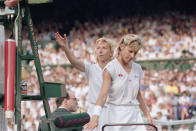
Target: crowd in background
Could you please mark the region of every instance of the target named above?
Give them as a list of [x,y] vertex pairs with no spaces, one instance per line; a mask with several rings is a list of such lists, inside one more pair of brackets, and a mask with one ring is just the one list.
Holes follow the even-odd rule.
[[[93,55],[93,49],[96,39],[104,36],[112,39],[115,44],[117,45],[120,38],[123,34],[130,33],[134,33],[140,36],[144,42],[144,46],[137,55],[137,60],[162,59],[169,59],[187,57],[196,57],[196,17],[193,15],[184,15],[171,12],[163,16],[154,15],[152,16],[137,16],[126,18],[110,18],[100,22],[93,22],[89,21],[85,23],[75,22],[75,26],[70,31],[67,35],[70,48],[74,53],[77,58],[90,62],[94,62],[95,58]],[[161,71],[151,70],[144,70],[145,77],[142,83],[141,90],[146,101],[150,109],[152,117],[158,120],[164,121],[169,120],[182,120],[196,116],[196,63],[192,70],[187,70],[184,72],[177,70],[165,70]],[[77,69],[68,67],[64,68],[61,64],[70,64],[63,50],[56,45],[55,42],[50,42],[50,41],[54,40],[54,33],[58,31],[62,28],[60,23],[51,23],[43,22],[43,24],[35,25],[36,37],[38,42],[48,42],[46,45],[39,45],[39,53],[41,65],[47,65],[43,70],[44,81],[66,83],[66,87],[74,91],[79,103],[78,112],[86,111],[88,107],[85,99],[87,95],[89,87],[87,78],[84,73],[79,72]],[[38,101],[24,101],[21,106],[22,108],[22,131],[33,131],[37,130],[40,118],[44,114],[43,103]],[[33,68],[30,72],[24,67],[22,71],[22,79],[28,81],[28,95],[36,95],[40,93],[38,80],[33,61],[26,63]],[[32,54],[29,39],[28,41],[26,31],[24,28],[23,37],[23,45],[27,54]],[[51,111],[56,110],[55,99],[54,97],[49,100]],[[54,69],[49,65],[57,65]],[[12,129],[13,124],[9,124],[9,128]]]
[[[95,41],[99,38],[103,36],[110,38],[117,44],[119,40],[122,35],[128,33],[132,33],[136,34],[140,36],[144,42],[144,48],[139,52],[137,56],[137,60],[160,59],[179,58],[185,56],[192,57],[196,57],[196,17],[193,15],[189,15],[174,13],[171,12],[163,16],[155,15],[151,16],[137,16],[126,18],[109,18],[102,21],[104,22],[93,22],[89,21],[83,24],[76,21],[74,26],[67,35],[70,48],[79,59],[84,59],[88,61],[94,61],[93,55],[93,49]],[[57,45],[51,43],[44,48],[39,50],[42,65],[63,64],[70,63],[67,59],[62,60],[61,58],[64,57],[64,53],[62,49],[59,49]],[[38,42],[54,40],[54,33],[61,30],[62,27],[60,23],[48,23],[43,22],[43,24],[37,25],[35,29],[37,33],[37,40]],[[25,45],[29,47],[29,42],[26,38],[27,38],[27,34],[24,30],[24,41]],[[27,49],[31,52],[29,48]],[[62,34],[63,32],[59,32]]]

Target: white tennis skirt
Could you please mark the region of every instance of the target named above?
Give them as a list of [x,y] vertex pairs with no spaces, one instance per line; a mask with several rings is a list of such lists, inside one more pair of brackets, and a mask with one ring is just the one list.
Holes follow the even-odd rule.
[[[139,105],[133,106],[121,106],[108,104],[107,111],[104,113],[107,113],[108,117],[105,122],[105,123],[110,124],[119,124],[138,123],[144,123],[142,118],[140,110]],[[146,129],[144,125],[139,125],[135,126],[118,126],[106,127],[105,126],[104,131],[146,131]]]

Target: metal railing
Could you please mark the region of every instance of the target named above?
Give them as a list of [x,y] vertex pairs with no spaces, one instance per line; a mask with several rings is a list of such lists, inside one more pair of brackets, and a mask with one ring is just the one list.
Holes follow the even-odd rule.
[[109,127],[114,126],[145,126],[143,125],[148,126],[149,126],[153,127],[155,131],[158,131],[158,129],[155,125],[148,123],[128,123],[126,124],[120,123],[116,124],[106,124],[102,127],[102,131],[104,131],[105,126],[106,127],[107,127],[111,126]]
[[196,124],[196,119],[188,119],[184,120],[179,120],[165,121],[154,120],[155,123],[161,127],[166,126],[168,127],[168,131],[171,131],[172,130],[172,126],[175,125],[190,124]]

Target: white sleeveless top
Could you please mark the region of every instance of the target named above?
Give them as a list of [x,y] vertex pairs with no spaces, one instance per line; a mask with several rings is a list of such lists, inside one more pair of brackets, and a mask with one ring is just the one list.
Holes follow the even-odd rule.
[[85,63],[85,74],[87,75],[89,83],[89,87],[90,87],[88,92],[87,101],[91,103],[94,103],[95,104],[99,95],[102,85],[102,75],[103,71],[101,67],[98,64],[85,62],[84,65]]
[[104,69],[107,69],[109,72],[112,78],[112,82],[111,86],[109,90],[108,97],[108,103],[120,105],[123,104],[128,105],[130,104],[139,105],[139,103],[136,98],[137,98],[137,96],[139,88],[139,81],[144,77],[142,69],[140,65],[132,61],[130,63],[131,70],[128,74],[117,59],[115,57],[115,59],[108,63]]

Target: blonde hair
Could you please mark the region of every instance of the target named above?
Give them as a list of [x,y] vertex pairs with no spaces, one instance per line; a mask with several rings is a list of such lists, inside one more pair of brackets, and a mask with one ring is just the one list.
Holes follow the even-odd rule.
[[136,52],[138,52],[142,47],[143,46],[141,40],[137,35],[133,34],[126,34],[128,35],[124,35],[121,39],[119,43],[119,46],[117,51],[119,52],[117,54],[119,55],[121,51],[120,46],[122,44],[127,45],[125,46],[130,45],[131,45],[135,47]]
[[101,38],[97,39],[95,44],[98,45],[100,43],[107,43],[109,46],[112,52],[114,49],[114,44],[111,39],[104,37]]
[[[104,37],[97,39],[95,45],[96,46],[101,43],[107,43],[105,44],[109,45],[109,47],[112,53],[114,50],[114,44],[112,40],[108,38]],[[113,59],[113,55],[112,54],[111,59]],[[96,60],[97,61],[98,61],[97,57]]]

